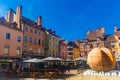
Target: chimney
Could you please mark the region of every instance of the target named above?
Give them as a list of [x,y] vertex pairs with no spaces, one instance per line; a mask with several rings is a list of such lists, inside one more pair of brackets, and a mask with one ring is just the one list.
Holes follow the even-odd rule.
[[13,23],[14,15],[14,13],[12,9],[9,9],[9,10],[6,15],[5,18],[7,22]]
[[114,28],[114,32],[117,32],[117,26],[115,24]]
[[87,32],[87,35],[89,35],[91,31],[89,29]]
[[39,15],[36,21],[37,25],[42,26],[42,17],[40,16]]
[[17,6],[16,11],[16,20],[15,20],[17,24],[17,28],[20,29],[21,29],[21,25],[20,21],[22,17],[22,6]]
[[101,29],[100,27],[101,32],[104,33],[105,33],[105,30],[103,26]]
[[8,23],[8,13],[6,13],[5,18],[5,19]]

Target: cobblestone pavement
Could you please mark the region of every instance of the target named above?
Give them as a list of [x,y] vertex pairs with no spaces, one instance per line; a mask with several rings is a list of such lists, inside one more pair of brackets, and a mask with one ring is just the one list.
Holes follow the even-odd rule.
[[41,79],[29,78],[3,78],[5,77],[2,78],[1,76],[0,80],[51,80],[49,79]]
[[11,76],[4,76],[6,75],[1,73],[0,76],[0,80],[65,80],[65,79],[70,77],[78,73],[77,70],[70,70],[70,72],[66,72],[65,74],[61,74],[55,77],[53,78],[55,79],[51,78],[52,79],[44,78],[18,78],[14,76],[13,77]]
[[120,80],[120,77],[114,76],[73,76],[67,79],[65,80]]
[[4,77],[0,77],[0,80],[66,80],[63,78],[50,78],[52,79],[43,78],[37,79],[39,78],[14,78]]

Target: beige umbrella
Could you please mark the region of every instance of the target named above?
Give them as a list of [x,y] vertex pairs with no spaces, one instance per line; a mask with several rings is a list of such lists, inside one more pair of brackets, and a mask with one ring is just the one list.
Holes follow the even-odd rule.
[[47,62],[42,60],[43,59],[34,58],[32,59],[22,61],[25,62],[31,62],[35,63],[42,62]]
[[86,58],[81,57],[79,57],[73,60],[77,61],[86,61]]
[[53,57],[48,57],[41,60],[45,61],[56,61],[57,59]]
[[59,61],[64,61],[64,59],[58,58],[55,59]]

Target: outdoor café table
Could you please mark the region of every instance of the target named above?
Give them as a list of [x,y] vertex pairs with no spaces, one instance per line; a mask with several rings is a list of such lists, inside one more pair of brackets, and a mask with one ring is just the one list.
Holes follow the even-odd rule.
[[39,69],[37,70],[26,70],[21,72],[20,74],[21,78],[22,76],[25,77],[23,76],[28,77],[38,77],[42,76],[49,77],[55,76],[61,73],[62,73],[63,70],[55,69]]
[[55,76],[59,74],[59,70],[55,69],[44,69],[44,74],[46,77],[50,77]]

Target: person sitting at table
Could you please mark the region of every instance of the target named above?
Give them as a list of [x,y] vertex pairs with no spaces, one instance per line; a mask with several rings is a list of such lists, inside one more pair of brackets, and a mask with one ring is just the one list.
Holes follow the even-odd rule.
[[4,72],[6,73],[4,74],[8,74],[9,70],[9,67],[6,67]]

